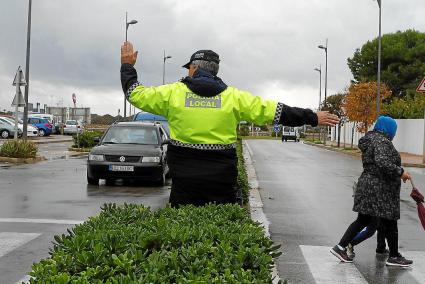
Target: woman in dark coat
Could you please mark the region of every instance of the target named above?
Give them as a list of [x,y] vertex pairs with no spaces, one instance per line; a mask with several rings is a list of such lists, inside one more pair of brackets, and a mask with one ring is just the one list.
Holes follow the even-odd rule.
[[354,199],[353,211],[358,212],[358,218],[348,228],[338,245],[331,249],[331,253],[344,262],[351,262],[354,260],[346,254],[346,248],[356,235],[366,227],[373,224],[379,218],[383,228],[385,237],[389,247],[389,258],[385,264],[395,266],[410,266],[413,262],[402,257],[398,250],[398,234],[397,221],[400,217],[400,197],[401,179],[405,182],[410,179],[410,174],[405,171],[401,166],[401,159],[399,154],[391,142],[396,133],[397,127],[396,121],[390,117],[380,116],[375,125],[374,130],[369,132],[359,140],[359,147],[362,152],[363,171],[358,181]]

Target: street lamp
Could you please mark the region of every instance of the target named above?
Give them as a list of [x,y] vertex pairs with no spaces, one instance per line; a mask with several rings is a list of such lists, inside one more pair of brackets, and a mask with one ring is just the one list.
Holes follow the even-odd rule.
[[[127,33],[128,35],[128,30],[129,26],[137,23],[137,21],[135,20],[130,20],[132,21],[128,22],[128,12],[126,12],[126,22],[125,39],[126,43],[128,40],[127,40],[128,38]],[[126,106],[127,102],[126,101],[126,97],[124,93],[124,119],[126,116]]]
[[318,72],[319,72],[320,83],[319,84],[319,105],[318,109],[320,112],[321,104],[321,81],[322,83],[321,75],[322,71],[321,69],[321,65],[319,65],[319,68],[315,68],[314,70]]
[[166,54],[164,49],[163,64],[163,86],[165,83],[165,64],[166,60],[172,58],[172,57],[168,55],[169,56],[164,55]]
[[377,1],[379,8],[379,27],[378,46],[378,63],[377,82],[377,116],[379,116],[380,112],[380,95],[381,75],[381,30],[381,6],[382,0],[377,0]]
[[326,102],[327,96],[327,69],[328,69],[327,67],[328,63],[327,65],[328,58],[327,60],[328,56],[328,39],[326,39],[326,44],[325,46],[321,45],[318,46],[318,48],[323,49],[325,52],[326,63],[325,68],[325,94],[324,96]]
[[30,48],[31,26],[31,16],[32,0],[29,0],[28,11],[28,16],[27,35],[27,39],[26,60],[25,77],[27,83],[25,87],[24,98],[25,104],[24,108],[23,121],[23,138],[25,139],[27,138],[28,116],[28,105],[29,81],[30,83],[29,76],[30,54]]

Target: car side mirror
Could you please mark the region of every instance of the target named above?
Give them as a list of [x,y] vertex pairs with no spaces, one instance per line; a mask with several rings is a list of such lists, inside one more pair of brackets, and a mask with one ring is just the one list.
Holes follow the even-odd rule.
[[93,140],[95,143],[99,143],[100,141],[100,137],[94,137]]

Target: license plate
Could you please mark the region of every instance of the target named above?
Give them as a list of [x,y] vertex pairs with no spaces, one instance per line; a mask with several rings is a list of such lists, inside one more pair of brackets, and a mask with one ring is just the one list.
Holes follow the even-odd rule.
[[109,167],[109,171],[118,171],[129,172],[133,172],[134,170],[134,166],[126,166],[114,165],[110,165]]

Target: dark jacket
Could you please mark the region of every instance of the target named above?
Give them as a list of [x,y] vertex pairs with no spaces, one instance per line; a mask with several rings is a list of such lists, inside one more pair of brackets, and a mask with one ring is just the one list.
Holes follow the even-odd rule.
[[388,136],[378,131],[371,131],[359,140],[359,147],[362,152],[363,171],[358,181],[354,199],[354,204],[353,211],[364,214],[380,217],[387,219],[396,220],[400,218],[400,192],[401,182],[400,178],[403,172],[400,155],[393,145]]

